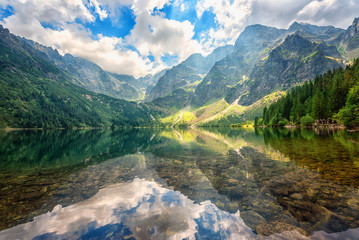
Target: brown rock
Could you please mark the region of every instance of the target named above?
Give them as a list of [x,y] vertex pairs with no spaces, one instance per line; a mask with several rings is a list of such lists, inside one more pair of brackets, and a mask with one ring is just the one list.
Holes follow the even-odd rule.
[[302,229],[284,222],[270,222],[272,223],[267,223],[261,224],[257,226],[256,230],[259,235],[263,235],[268,236],[277,233],[282,233],[288,231],[297,231],[303,235],[306,235],[306,232]]

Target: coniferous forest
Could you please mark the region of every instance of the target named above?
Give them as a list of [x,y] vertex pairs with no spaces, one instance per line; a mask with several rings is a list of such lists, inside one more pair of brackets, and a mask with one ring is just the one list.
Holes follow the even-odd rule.
[[345,68],[339,68],[316,77],[313,81],[306,82],[304,85],[296,87],[290,91],[287,95],[271,105],[263,109],[262,119],[256,118],[255,125],[282,126],[292,123],[294,124],[309,125],[315,122],[315,120],[324,121],[334,122],[340,123],[348,127],[355,127],[359,125],[359,61],[357,58],[353,63]]

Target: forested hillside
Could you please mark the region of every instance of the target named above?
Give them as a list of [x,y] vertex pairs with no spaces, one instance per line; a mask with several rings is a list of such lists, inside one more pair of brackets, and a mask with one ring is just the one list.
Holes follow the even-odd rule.
[[358,59],[344,69],[340,68],[316,77],[313,81],[306,82],[303,86],[296,87],[288,93],[286,97],[282,98],[268,108],[264,108],[263,113],[263,122],[257,122],[258,125],[264,124],[270,126],[286,125],[290,122],[297,124],[308,125],[319,119],[333,121],[337,121],[349,127],[359,127],[359,61]]
[[62,128],[85,127],[111,127],[144,126],[154,124],[153,117],[160,113],[147,105],[116,99],[100,94],[94,93],[79,87],[72,83],[69,76],[51,63],[44,53],[33,48],[29,45],[25,43],[18,37],[11,34],[8,30],[0,27],[0,128],[10,127],[15,128]]

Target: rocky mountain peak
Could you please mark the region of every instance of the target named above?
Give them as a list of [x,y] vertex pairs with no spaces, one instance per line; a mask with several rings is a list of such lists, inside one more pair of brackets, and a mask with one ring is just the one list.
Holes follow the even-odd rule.
[[287,50],[294,51],[299,49],[303,49],[311,47],[311,42],[301,36],[301,32],[299,31],[297,31],[297,32],[293,34],[288,36],[284,41],[282,45],[283,47],[284,45]]
[[294,21],[288,29],[288,31],[293,32],[297,31],[301,29],[302,29],[302,24],[298,22],[295,21],[295,23]]
[[10,31],[6,28],[4,28],[0,23],[0,35],[5,36],[10,36]]
[[300,31],[308,33],[312,35],[316,35],[324,40],[329,39],[342,32],[344,32],[344,30],[339,28],[336,28],[332,26],[318,26],[309,24],[307,23],[295,22],[289,27],[288,32],[291,33],[299,31]]
[[258,24],[254,25],[248,26],[245,29],[239,36],[235,43],[235,50],[245,49],[244,52],[255,51],[261,49],[269,44],[271,44],[285,35],[287,31],[283,29],[277,29],[279,28],[265,26]]
[[355,18],[351,26],[349,27],[350,31],[350,35],[353,36],[359,33],[359,18]]

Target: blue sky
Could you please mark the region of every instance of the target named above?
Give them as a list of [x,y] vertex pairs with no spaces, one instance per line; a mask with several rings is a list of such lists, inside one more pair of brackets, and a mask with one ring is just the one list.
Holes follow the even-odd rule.
[[58,49],[61,54],[69,53],[92,61],[100,66],[105,70],[121,74],[129,74],[137,77],[156,72],[179,63],[194,53],[209,54],[214,48],[227,44],[232,44],[247,25],[254,24],[260,24],[282,28],[287,28],[293,21],[298,21],[321,25],[333,25],[337,27],[345,28],[349,26],[354,18],[359,16],[359,1],[355,0],[343,1],[339,0],[196,0],[60,0],[0,0],[0,23],[14,34],[31,39],[45,45]]

